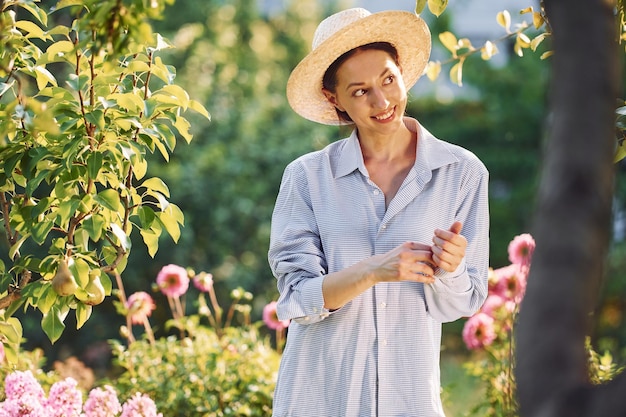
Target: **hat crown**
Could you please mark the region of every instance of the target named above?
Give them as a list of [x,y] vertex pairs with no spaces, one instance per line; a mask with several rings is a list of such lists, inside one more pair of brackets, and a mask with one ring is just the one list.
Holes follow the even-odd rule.
[[314,34],[312,45],[312,49],[315,49],[326,40],[345,27],[361,19],[371,15],[371,12],[362,8],[351,8],[332,15],[323,20],[318,26]]

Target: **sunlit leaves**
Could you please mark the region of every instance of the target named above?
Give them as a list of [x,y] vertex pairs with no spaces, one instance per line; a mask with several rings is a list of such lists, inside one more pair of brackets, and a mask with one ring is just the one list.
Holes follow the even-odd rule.
[[417,15],[421,14],[425,7],[427,3],[427,0],[416,0],[415,12]]
[[497,23],[505,29],[507,33],[511,33],[511,18],[510,14],[508,10],[505,10],[498,13],[496,17]]
[[[156,176],[144,181],[148,167],[147,154],[159,151],[167,161],[178,140],[192,141],[191,125],[184,115],[187,109],[209,118],[206,108],[175,83],[176,70],[154,53],[173,47],[168,40],[153,32],[146,18],[155,18],[165,5],[161,1],[156,8],[139,3],[129,10],[127,3],[110,0],[64,1],[56,2],[56,10],[71,7],[75,12],[71,26],[58,25],[48,28],[47,12],[32,1],[17,1],[0,11],[1,23],[11,29],[3,32],[3,49],[0,55],[0,145],[0,188],[7,200],[10,229],[8,255],[15,265],[41,274],[41,278],[21,289],[22,299],[43,313],[42,327],[52,342],[56,341],[65,327],[63,323],[69,311],[75,310],[79,328],[90,318],[91,309],[73,296],[58,297],[49,284],[60,259],[73,259],[70,269],[80,287],[87,285],[89,274],[96,269],[123,272],[131,247],[131,233],[140,231],[150,253],[154,257],[162,231],[178,241],[184,221],[182,211],[169,201],[170,193],[166,184]],[[48,257],[38,261],[23,252],[29,241],[48,250]],[[15,8],[27,10],[32,18],[17,21]],[[14,312],[19,300],[5,311]]]
[[425,71],[426,74],[428,78],[432,81],[436,80],[438,77],[441,71],[441,63],[438,61],[430,61],[427,65]]
[[439,16],[444,12],[447,6],[448,2],[448,0],[428,0],[428,5],[429,9],[434,15],[438,17]]

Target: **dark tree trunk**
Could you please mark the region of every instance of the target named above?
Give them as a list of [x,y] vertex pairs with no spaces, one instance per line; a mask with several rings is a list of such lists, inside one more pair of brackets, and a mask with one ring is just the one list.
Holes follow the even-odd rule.
[[517,331],[517,361],[516,374],[521,417],[607,417],[626,416],[626,376],[620,376],[606,386],[594,387],[588,382],[584,337],[590,334],[592,320],[591,313],[597,298],[610,238],[610,224],[614,174],[614,141],[615,105],[619,87],[618,57],[613,10],[609,0],[545,0],[546,12],[553,31],[553,62],[550,98],[549,135],[532,232],[537,243],[526,294],[521,309]]

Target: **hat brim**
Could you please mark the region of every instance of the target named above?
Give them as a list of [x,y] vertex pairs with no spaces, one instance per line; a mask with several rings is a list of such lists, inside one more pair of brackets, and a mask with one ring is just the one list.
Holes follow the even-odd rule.
[[396,48],[406,88],[410,89],[423,73],[429,59],[431,48],[431,36],[427,24],[416,14],[404,11],[385,11],[369,15],[341,29],[323,42],[303,59],[292,72],[287,83],[287,99],[293,110],[306,119],[328,125],[336,125],[351,124],[339,119],[334,106],[327,100],[322,91],[322,78],[329,66],[338,58],[345,53],[360,46],[376,42],[388,42]]

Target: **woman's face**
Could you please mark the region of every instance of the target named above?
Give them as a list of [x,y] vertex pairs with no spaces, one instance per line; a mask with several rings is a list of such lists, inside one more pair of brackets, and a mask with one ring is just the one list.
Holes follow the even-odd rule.
[[336,77],[337,81],[335,92],[323,91],[331,103],[340,110],[346,112],[354,122],[362,135],[369,132],[381,134],[391,133],[401,125],[407,102],[407,92],[402,77],[401,70],[392,58],[387,52],[375,49],[369,49],[356,52],[342,64],[337,71]]

